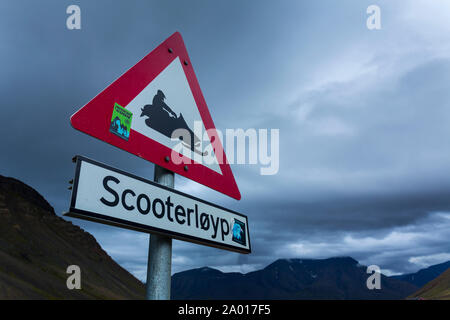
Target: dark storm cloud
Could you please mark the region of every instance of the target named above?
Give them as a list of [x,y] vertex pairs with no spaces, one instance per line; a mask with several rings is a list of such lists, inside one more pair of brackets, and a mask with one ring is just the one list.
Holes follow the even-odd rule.
[[[81,154],[151,179],[154,165],[78,132],[69,127],[70,116],[176,30],[182,33],[212,116],[218,128],[280,128],[280,170],[275,176],[260,176],[259,166],[232,166],[243,197],[239,203],[181,177],[176,178],[177,188],[249,215],[254,254],[246,256],[176,241],[174,247],[174,271],[206,265],[245,272],[264,265],[279,257],[322,257],[336,255],[351,255],[365,263],[378,263],[390,272],[411,271],[425,261],[437,262],[450,252],[447,233],[442,229],[430,237],[435,224],[448,225],[450,173],[449,124],[450,117],[448,84],[450,67],[448,10],[422,1],[394,4],[389,1],[379,1],[383,14],[383,30],[371,33],[365,28],[366,10],[371,1],[262,1],[76,1],[82,11],[82,30],[70,31],[65,28],[66,8],[74,1],[7,1],[0,3],[1,72],[0,89],[3,122],[0,129],[3,151],[0,157],[1,174],[18,178],[38,189],[52,204],[59,214],[67,209],[70,196],[66,182],[73,177],[74,167],[70,160],[74,154]],[[143,280],[145,275],[148,235],[72,220],[92,233],[113,257]]]

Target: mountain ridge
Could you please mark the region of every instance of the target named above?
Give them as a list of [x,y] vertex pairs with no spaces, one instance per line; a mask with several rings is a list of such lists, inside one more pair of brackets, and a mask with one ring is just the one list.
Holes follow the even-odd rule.
[[172,299],[285,299],[290,300],[303,299],[404,299],[419,288],[409,283],[381,275],[381,290],[369,290],[366,286],[366,280],[371,275],[366,273],[366,267],[359,264],[357,260],[350,257],[333,257],[325,259],[278,259],[262,269],[246,273],[233,272],[227,273],[209,267],[205,267],[188,270],[177,273],[172,276]]
[[392,276],[390,277],[392,278],[404,281],[406,281],[419,287],[421,287],[439,276],[448,269],[450,268],[450,260],[445,262],[429,266],[425,268],[421,269],[414,273]]

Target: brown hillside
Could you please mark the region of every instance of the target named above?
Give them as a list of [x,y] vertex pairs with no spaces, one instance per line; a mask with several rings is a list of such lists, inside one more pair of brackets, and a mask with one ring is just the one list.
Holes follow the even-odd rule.
[[450,300],[450,268],[443,273],[438,277],[428,283],[417,292],[410,296],[410,298],[420,298],[434,300]]
[[[57,216],[51,206],[40,194],[30,187],[17,180],[0,176],[0,299],[142,299],[144,295],[144,285],[128,272],[117,264],[100,246],[96,241],[94,237],[77,226]],[[73,264],[81,267],[81,290],[69,290],[66,286],[67,277],[66,270],[68,266]]]

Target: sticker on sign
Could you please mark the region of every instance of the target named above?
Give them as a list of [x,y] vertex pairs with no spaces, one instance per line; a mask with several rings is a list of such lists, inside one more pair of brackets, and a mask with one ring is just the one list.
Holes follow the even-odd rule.
[[242,253],[250,253],[251,251],[247,217],[241,214],[142,178],[84,157],[77,156],[76,168],[70,210],[64,215],[121,227],[134,230],[165,235],[173,238]]

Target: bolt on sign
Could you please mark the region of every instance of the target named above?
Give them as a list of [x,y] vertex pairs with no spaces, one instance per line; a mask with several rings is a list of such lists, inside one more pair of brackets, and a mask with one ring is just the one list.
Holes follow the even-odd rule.
[[247,217],[241,214],[145,179],[81,156],[76,156],[76,171],[73,183],[72,197],[69,211],[65,216],[79,218],[143,232],[160,234],[177,239],[242,253],[250,253],[251,249]]

